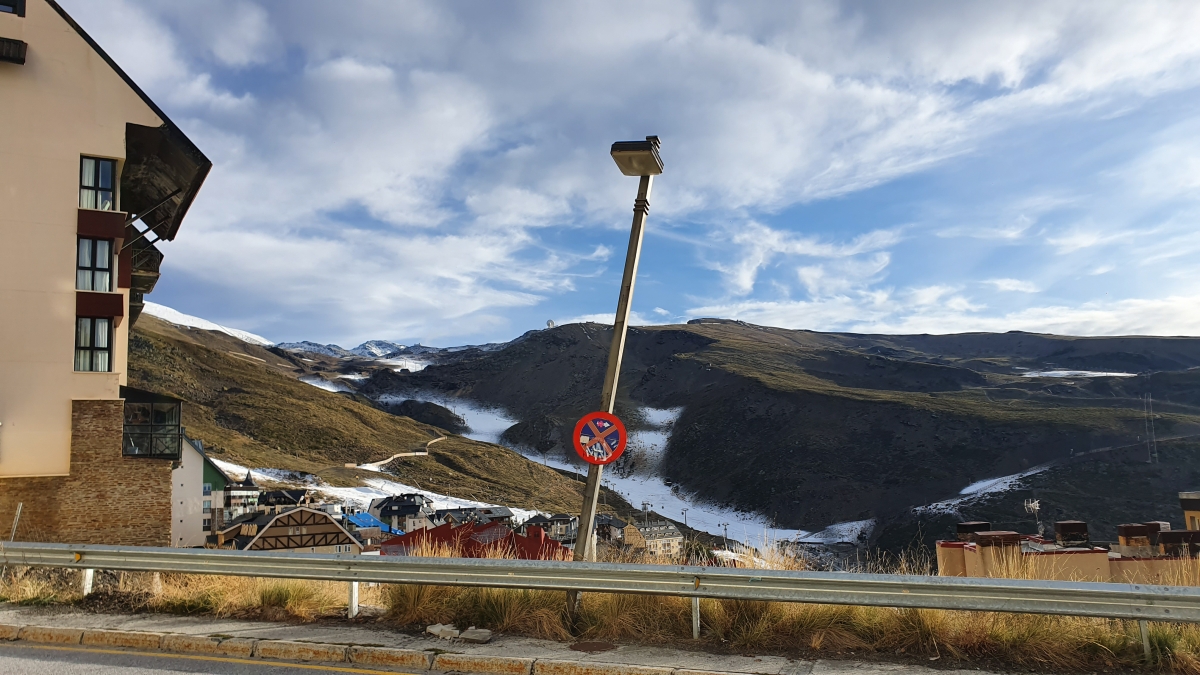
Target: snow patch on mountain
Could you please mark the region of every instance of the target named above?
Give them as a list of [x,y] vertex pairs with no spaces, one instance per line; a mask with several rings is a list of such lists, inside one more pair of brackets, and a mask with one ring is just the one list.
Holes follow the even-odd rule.
[[371,358],[385,358],[402,351],[406,349],[407,346],[384,340],[370,340],[348,351],[354,354],[362,357]]
[[1014,474],[978,481],[963,488],[958,497],[913,508],[914,513],[934,515],[938,514],[957,515],[960,506],[992,494],[1004,492],[1019,488],[1024,478],[1046,471],[1054,466],[1053,462],[1033,467],[1027,470]]
[[1059,370],[1034,371],[1021,373],[1022,377],[1033,378],[1037,377],[1054,378],[1088,378],[1111,377],[1137,377],[1136,373],[1074,370],[1059,369]]
[[[668,485],[656,471],[623,476],[615,471],[604,471],[602,481],[605,486],[619,493],[630,503],[637,507],[646,502],[656,513],[718,536],[727,531],[730,538],[758,547],[771,547],[777,542],[813,535],[807,531],[777,528],[764,516],[696,500],[675,485]],[[409,392],[403,395],[395,394],[378,397],[381,403],[398,402],[407,399],[430,401],[446,407],[466,421],[469,430],[464,435],[475,440],[498,444],[504,431],[518,421],[503,409],[488,407],[467,399],[441,396],[431,392]],[[683,408],[658,409],[642,408],[643,417],[654,428],[632,432],[631,437],[652,456],[660,454],[665,448],[675,421]],[[577,473],[582,478],[588,469],[576,458],[542,457],[526,448],[513,448],[533,461],[558,469]]]
[[299,378],[300,381],[324,390],[335,393],[342,392],[350,392],[351,388],[335,381],[330,381],[316,375],[307,375]]
[[274,343],[261,336],[242,330],[228,327],[197,317],[185,314],[166,306],[152,302],[146,301],[143,309],[143,313],[176,325],[191,328],[221,332],[248,343],[266,347],[273,346]]

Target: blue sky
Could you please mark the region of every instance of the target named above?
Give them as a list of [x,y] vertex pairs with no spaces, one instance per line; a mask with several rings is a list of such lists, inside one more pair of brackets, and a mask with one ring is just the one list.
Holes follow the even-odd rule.
[[215,162],[215,167],[175,242],[165,245],[165,273],[150,300],[279,341],[307,339],[350,346],[371,338],[444,345],[507,339],[552,320],[612,320],[637,179],[622,177],[606,153],[610,142],[659,134],[667,171],[656,181],[634,307],[637,321],[656,324],[714,315],[782,327],[869,332],[1037,331],[1078,334],[1200,334],[1200,118],[1200,5],[1193,3],[621,3],[387,2],[329,3],[138,0],[64,0],[63,4]]

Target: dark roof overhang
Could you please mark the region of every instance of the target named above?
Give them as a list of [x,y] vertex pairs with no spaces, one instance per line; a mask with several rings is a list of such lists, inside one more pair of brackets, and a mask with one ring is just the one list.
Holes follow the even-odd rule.
[[134,124],[126,124],[126,159],[121,178],[121,196],[123,208],[153,230],[158,239],[173,240],[187,211],[211,167],[211,162],[170,122],[157,128]]

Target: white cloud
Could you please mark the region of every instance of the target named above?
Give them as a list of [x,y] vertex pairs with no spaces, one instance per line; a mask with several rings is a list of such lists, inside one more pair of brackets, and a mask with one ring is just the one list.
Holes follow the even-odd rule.
[[[592,322],[611,326],[614,322],[615,316],[615,311],[613,314],[603,313],[598,313],[579,315],[555,321],[557,325],[563,325],[571,323],[583,323]],[[634,326],[639,326],[656,325],[658,322],[635,311],[630,313],[629,325]]]
[[1006,278],[1001,278],[997,279],[990,279],[982,282],[993,286],[1000,291],[1012,292],[1035,293],[1039,291],[1036,285],[1031,282],[1016,279]]
[[938,304],[906,303],[889,294],[885,296],[845,296],[813,301],[753,301],[688,309],[688,317],[717,316],[739,319],[758,324],[794,328],[867,333],[890,333],[899,334],[928,333],[939,334],[981,331],[1001,332],[1016,330],[1073,335],[1200,335],[1200,295],[1175,295],[1158,299],[1097,300],[1074,306],[1052,305],[1032,307],[1002,314],[982,315],[977,312],[979,306],[958,295]]

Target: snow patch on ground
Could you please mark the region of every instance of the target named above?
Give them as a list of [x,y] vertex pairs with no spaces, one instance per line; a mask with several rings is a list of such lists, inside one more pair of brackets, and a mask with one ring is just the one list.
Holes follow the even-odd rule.
[[222,332],[245,342],[262,346],[273,346],[274,343],[261,336],[245,331],[220,325],[198,317],[184,314],[173,309],[147,300],[142,311],[147,314],[176,325],[198,329]]
[[990,494],[1009,491],[1020,487],[1022,479],[1045,471],[1052,467],[1052,462],[1033,467],[1027,470],[1014,474],[978,481],[963,488],[958,497],[917,507],[913,511],[919,514],[957,514],[960,506]]
[[330,392],[348,392],[352,390],[345,385],[332,381],[330,381],[315,375],[307,375],[299,378],[300,381]]
[[856,521],[849,521],[832,525],[819,532],[812,534],[805,534],[794,539],[798,543],[807,543],[830,544],[845,542],[865,545],[876,524],[875,518]]
[[1072,378],[1072,377],[1083,378],[1106,377],[1136,377],[1135,373],[1090,371],[1076,370],[1050,370],[1046,371],[1036,371],[1021,373],[1022,377]]
[[405,400],[414,400],[434,403],[450,410],[464,420],[468,427],[468,431],[464,435],[469,438],[483,442],[498,444],[504,431],[517,422],[500,408],[489,408],[465,399],[431,396],[425,393],[415,393],[409,394],[390,394],[377,397],[379,402],[385,404],[397,404]]
[[[432,500],[434,509],[446,509],[476,507],[492,507],[500,505],[451,497],[382,478],[365,480],[365,485],[357,487],[334,487],[322,481],[316,476],[278,469],[260,468],[248,470],[256,481],[266,480],[294,487],[311,489],[332,501],[364,510],[369,507],[371,500],[401,494],[420,494]],[[230,478],[243,479],[248,469],[242,466],[209,457]],[[538,511],[508,507],[514,513],[514,521],[520,523],[536,515]]]
[[[655,472],[659,471],[674,424],[683,411],[682,407],[665,409],[643,408],[642,412],[651,428],[630,432],[626,452],[637,451],[646,461],[648,465],[644,468]],[[643,467],[639,467],[639,474]]]
[[395,358],[383,359],[380,361],[391,366],[394,371],[408,370],[410,372],[417,372],[422,370],[432,363],[433,359],[424,359],[416,357],[410,357],[403,356]]

